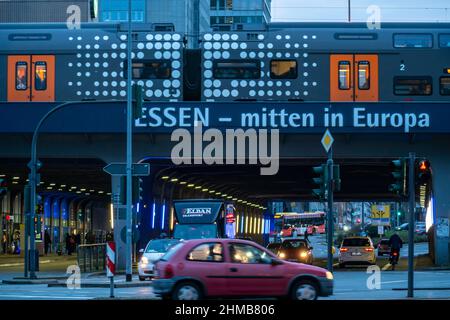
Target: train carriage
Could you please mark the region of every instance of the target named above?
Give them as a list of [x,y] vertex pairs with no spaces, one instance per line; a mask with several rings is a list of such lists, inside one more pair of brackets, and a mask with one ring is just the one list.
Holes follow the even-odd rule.
[[[133,26],[133,81],[143,86],[145,100],[150,101],[207,101],[214,102],[243,101],[352,102],[400,102],[409,101],[448,102],[450,95],[450,23],[384,23],[381,29],[371,29],[360,23],[273,23],[263,26],[243,25],[233,31],[212,32],[201,35],[199,49],[187,49],[185,35],[170,31],[157,32],[148,25]],[[126,99],[126,57],[127,51],[126,24],[82,24],[81,29],[69,30],[63,24],[0,24],[0,101],[17,102],[68,101]]]

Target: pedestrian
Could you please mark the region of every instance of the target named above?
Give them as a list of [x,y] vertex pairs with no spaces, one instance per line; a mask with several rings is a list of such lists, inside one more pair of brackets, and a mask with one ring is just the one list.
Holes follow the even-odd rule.
[[69,256],[70,254],[70,237],[69,233],[66,233],[65,238],[65,246],[66,252]]
[[7,237],[5,233],[3,233],[2,238],[2,253],[5,254],[7,253]]
[[309,238],[308,230],[306,227],[304,234],[304,239],[309,243],[310,243]]
[[77,246],[79,246],[81,243],[81,237],[79,233],[77,234],[75,234],[75,241]]
[[44,247],[45,255],[49,254],[48,253],[51,242],[51,238],[49,233],[48,230],[49,229],[46,229],[44,235]]

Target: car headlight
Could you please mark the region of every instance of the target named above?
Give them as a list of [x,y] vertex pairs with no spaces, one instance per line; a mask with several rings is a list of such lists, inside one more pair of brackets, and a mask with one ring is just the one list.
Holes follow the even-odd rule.
[[142,257],[140,261],[141,264],[148,264],[148,259],[146,257]]
[[329,271],[327,271],[326,274],[326,278],[329,280],[333,280],[334,279],[333,274]]
[[300,253],[300,257],[303,258],[307,258],[308,254],[308,252],[304,251],[303,251]]
[[278,254],[279,257],[283,259],[284,258],[286,257],[285,253],[281,252]]

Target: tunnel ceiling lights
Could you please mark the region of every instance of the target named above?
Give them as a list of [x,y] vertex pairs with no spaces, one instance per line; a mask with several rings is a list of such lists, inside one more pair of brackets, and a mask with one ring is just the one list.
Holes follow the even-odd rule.
[[196,186],[195,189],[197,190],[203,188],[200,186]]
[[185,185],[188,183],[185,181],[180,181],[179,184],[181,185]]
[[179,180],[177,178],[173,178],[169,181],[173,182],[177,182]]
[[215,190],[210,190],[209,193],[213,194],[214,192],[215,194]]
[[17,176],[15,176],[14,175],[13,180],[18,180],[21,178]]
[[206,188],[202,189],[202,192],[206,192],[210,191]]
[[193,184],[188,184],[187,187],[190,188],[195,187],[195,185]]
[[169,179],[169,176],[165,176],[161,177],[162,180],[166,180]]
[[56,186],[56,183],[50,183],[50,186]]
[[7,176],[4,174],[0,174],[0,178],[3,178]]

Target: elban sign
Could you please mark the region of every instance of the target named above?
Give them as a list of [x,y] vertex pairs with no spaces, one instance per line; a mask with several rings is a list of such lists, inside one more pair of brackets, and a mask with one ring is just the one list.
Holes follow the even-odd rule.
[[220,200],[211,200],[200,199],[196,200],[174,200],[174,210],[177,221],[182,224],[209,223],[213,223],[216,221],[222,207],[223,202]]

